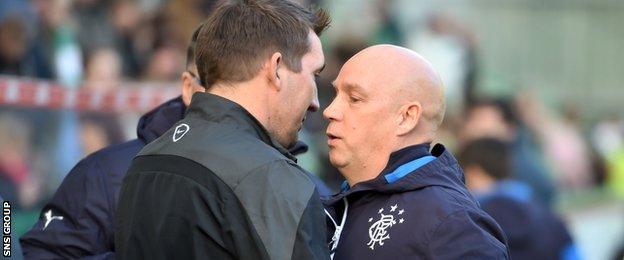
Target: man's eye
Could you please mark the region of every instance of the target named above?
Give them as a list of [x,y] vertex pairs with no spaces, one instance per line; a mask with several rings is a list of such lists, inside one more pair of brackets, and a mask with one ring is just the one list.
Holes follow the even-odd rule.
[[351,96],[349,97],[350,101],[350,102],[355,103],[361,101],[361,99],[357,97]]

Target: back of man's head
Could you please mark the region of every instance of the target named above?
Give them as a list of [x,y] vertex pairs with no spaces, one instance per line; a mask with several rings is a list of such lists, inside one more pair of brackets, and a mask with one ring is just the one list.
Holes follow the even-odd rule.
[[308,37],[311,30],[320,35],[329,24],[329,17],[324,11],[320,10],[314,13],[293,2],[286,0],[226,0],[219,4],[206,21],[198,36],[196,48],[196,63],[198,68],[199,76],[203,86],[209,87],[216,83],[233,83],[246,81],[251,79],[260,71],[264,61],[277,51],[283,55],[283,63],[292,71],[297,72],[301,71],[301,59],[310,49]]
[[508,178],[510,170],[510,151],[508,143],[498,139],[492,138],[480,138],[466,143],[460,150],[458,156],[461,165],[465,168],[474,167],[478,167],[486,173],[489,176],[497,180]]

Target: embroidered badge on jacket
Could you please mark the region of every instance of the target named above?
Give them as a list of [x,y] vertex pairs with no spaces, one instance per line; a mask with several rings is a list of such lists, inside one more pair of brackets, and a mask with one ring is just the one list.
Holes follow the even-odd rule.
[[380,219],[374,222],[372,216],[368,221],[369,223],[373,222],[369,228],[369,236],[370,240],[366,245],[372,250],[374,250],[376,245],[383,246],[385,242],[384,241],[391,238],[388,229],[395,225],[404,223],[405,221],[403,217],[404,209],[397,210],[398,204],[391,205],[387,215],[383,213],[385,208],[379,209],[378,214],[380,215]]

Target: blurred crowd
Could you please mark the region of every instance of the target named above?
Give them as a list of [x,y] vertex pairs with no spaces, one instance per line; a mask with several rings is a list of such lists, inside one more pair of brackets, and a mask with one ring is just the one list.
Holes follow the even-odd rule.
[[[185,63],[185,50],[192,33],[214,3],[210,1],[119,1],[97,0],[9,0],[0,2],[0,74],[56,81],[68,88],[85,88],[97,91],[109,91],[125,85],[121,82],[136,81],[172,83],[178,80]],[[124,116],[107,113],[89,113],[77,111],[54,111],[32,110],[3,106],[0,124],[2,143],[1,173],[2,196],[13,201],[20,201],[16,205],[21,208],[36,208],[52,194],[64,176],[79,159],[103,147],[133,138],[138,114],[129,116],[127,128],[122,126]]]
[[[624,120],[616,113],[587,118],[583,113],[582,105],[563,100],[555,104],[547,103],[530,87],[519,85],[515,92],[504,95],[488,95],[479,86],[479,76],[483,71],[479,58],[479,40],[467,24],[444,13],[429,12],[415,29],[405,30],[396,17],[397,1],[386,0],[362,1],[365,14],[357,30],[341,24],[342,20],[355,19],[336,1],[304,1],[327,8],[336,20],[323,41],[327,65],[318,84],[321,109],[328,105],[334,94],[330,85],[347,59],[366,46],[377,43],[392,43],[413,49],[429,60],[440,73],[445,85],[447,112],[439,141],[455,152],[473,140],[492,138],[505,142],[510,148],[510,178],[528,184],[539,203],[553,210],[562,194],[572,194],[599,189],[624,199]],[[0,74],[56,81],[68,88],[86,88],[103,91],[124,87],[124,82],[166,82],[175,88],[185,64],[185,50],[194,29],[206,17],[215,1],[204,0],[1,0],[0,5]],[[38,110],[0,105],[0,196],[10,200],[18,210],[37,212],[53,193],[65,175],[79,159],[103,147],[135,137],[136,120],[141,113],[119,114],[53,110]],[[300,158],[300,164],[322,177],[330,186],[337,188],[342,178],[329,164],[325,136],[326,123],[320,112],[309,115],[300,138],[310,146],[309,152]]]

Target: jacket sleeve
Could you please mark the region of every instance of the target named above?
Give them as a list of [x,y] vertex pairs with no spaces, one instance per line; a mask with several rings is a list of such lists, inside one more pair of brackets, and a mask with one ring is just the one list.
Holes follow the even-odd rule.
[[439,224],[432,236],[429,243],[429,259],[509,259],[508,251],[506,245],[506,240],[503,233],[493,220],[484,218],[481,214],[467,211],[459,211],[451,214]]
[[39,219],[29,231],[21,237],[20,242],[26,259],[75,258],[104,259],[114,259],[113,246],[112,222],[113,218],[110,214],[110,203],[106,184],[96,158],[92,157],[87,157],[76,165],[70,172],[56,192],[51,201],[42,209]]
[[283,160],[279,160],[260,167],[246,177],[234,190],[243,206],[261,240],[265,250],[271,259],[329,259],[329,253],[326,243],[326,230],[323,209],[315,186],[308,176],[297,166]]
[[326,244],[327,233],[325,221],[322,204],[318,199],[320,196],[316,190],[308,202],[308,203],[299,222],[291,259],[327,259],[329,254],[329,248],[327,242]]

